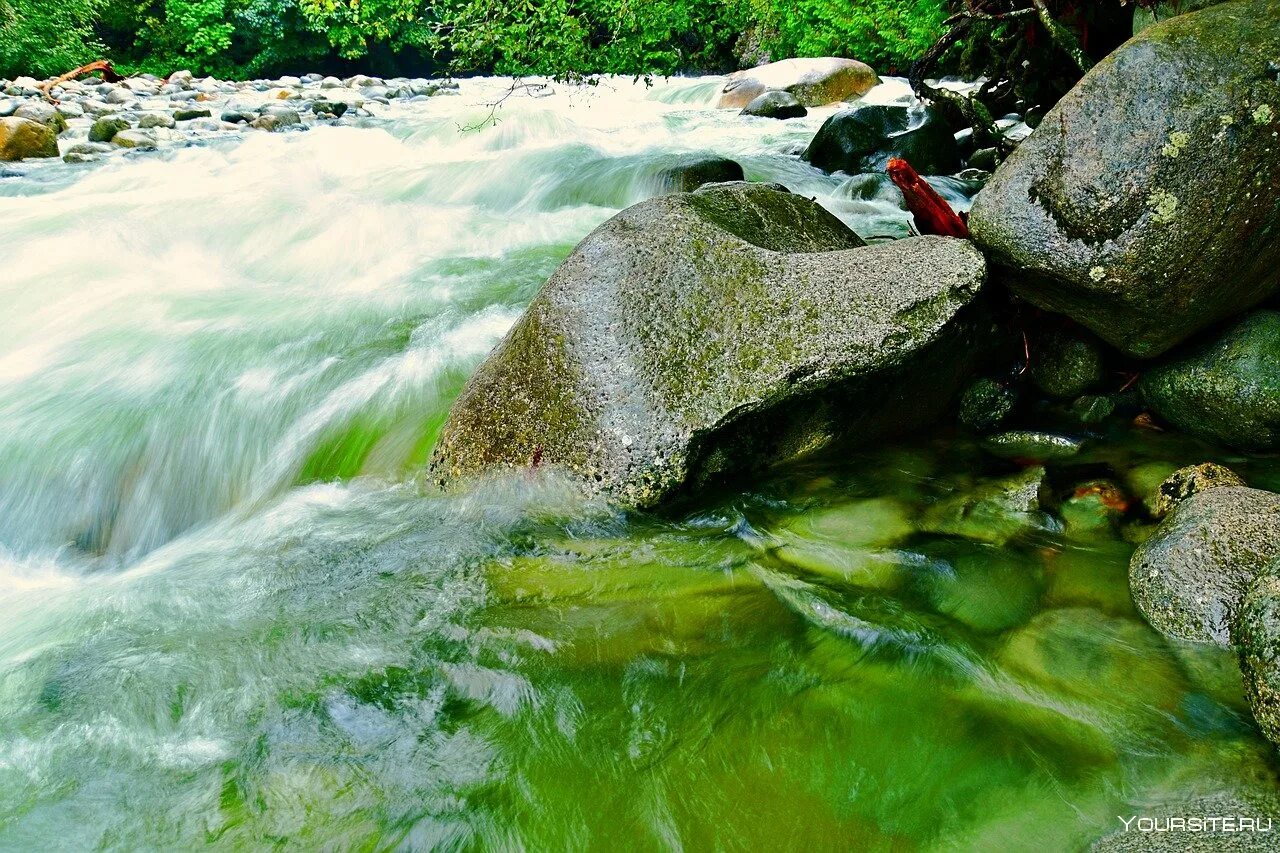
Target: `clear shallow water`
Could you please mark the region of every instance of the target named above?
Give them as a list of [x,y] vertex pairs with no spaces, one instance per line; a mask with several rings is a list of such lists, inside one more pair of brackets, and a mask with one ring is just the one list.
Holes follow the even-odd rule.
[[[825,116],[777,124],[708,110],[717,80],[634,87],[627,83],[505,102],[496,127],[470,132],[502,90],[500,81],[464,81],[461,96],[392,111],[365,126],[250,138],[88,166],[43,165],[0,183],[0,239],[7,251],[0,320],[0,848],[331,846],[463,849],[739,849],[768,847],[964,849],[1038,844],[1070,849],[1121,827],[1114,816],[1236,786],[1268,785],[1266,750],[1251,727],[1227,656],[1170,648],[1134,616],[1124,580],[1130,547],[1117,528],[1036,516],[1002,547],[920,530],[931,506],[1013,468],[946,434],[793,470],[665,519],[619,514],[549,480],[491,483],[469,494],[441,498],[420,485],[421,464],[460,385],[574,243],[616,210],[656,192],[655,174],[684,152],[734,156],[749,174],[817,197],[867,238],[901,235],[906,218],[889,196],[858,197],[863,180],[818,174],[794,157]],[[1051,473],[1059,493],[1102,469],[1117,475],[1203,460],[1207,451],[1176,438],[1120,430],[1109,445]],[[1273,469],[1255,462],[1251,482],[1275,481]],[[900,97],[894,82],[873,97]]]

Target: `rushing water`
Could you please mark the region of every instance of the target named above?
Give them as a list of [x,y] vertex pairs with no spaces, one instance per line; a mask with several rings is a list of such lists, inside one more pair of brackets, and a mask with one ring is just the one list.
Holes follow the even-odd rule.
[[[880,182],[817,173],[794,156],[823,120],[746,120],[707,108],[718,79],[635,86],[625,82],[505,101],[493,126],[478,130],[504,83],[464,81],[461,96],[393,109],[366,126],[244,138],[87,166],[43,165],[0,182],[0,243],[5,249],[0,326],[0,848],[397,847],[464,849],[1075,848],[1121,827],[1116,817],[1270,781],[1228,654],[1171,648],[1134,615],[1126,585],[1129,544],[1115,525],[1037,515],[1005,546],[921,533],[916,522],[935,504],[1014,467],[945,432],[786,472],[671,519],[619,513],[544,478],[490,483],[464,495],[438,496],[419,473],[452,397],[572,245],[612,213],[657,191],[656,174],[684,152],[713,152],[738,158],[752,180],[774,180],[819,199],[869,239],[903,235],[907,218]],[[1202,447],[1121,427],[1053,476],[1060,490],[1102,470],[1137,484],[1206,454]],[[1275,471],[1255,464],[1254,482],[1276,484]],[[958,203],[970,186],[940,181]],[[898,80],[872,97],[902,98]]]

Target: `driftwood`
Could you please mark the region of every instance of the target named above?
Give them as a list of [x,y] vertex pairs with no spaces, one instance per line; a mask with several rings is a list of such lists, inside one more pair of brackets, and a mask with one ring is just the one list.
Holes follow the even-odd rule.
[[923,235],[937,235],[964,238],[969,238],[970,234],[967,224],[941,196],[903,159],[893,158],[888,161],[887,171],[894,184],[902,191],[908,208],[914,217],[917,233]]
[[125,79],[113,67],[109,61],[99,60],[94,62],[84,65],[42,84],[38,87],[47,99],[53,100],[50,94],[52,89],[66,82],[94,73],[101,73],[104,81],[111,83],[115,83]]

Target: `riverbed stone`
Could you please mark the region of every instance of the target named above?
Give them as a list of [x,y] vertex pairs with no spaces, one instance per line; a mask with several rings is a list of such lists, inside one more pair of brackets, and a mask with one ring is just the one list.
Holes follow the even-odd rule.
[[297,111],[287,110],[275,111],[259,116],[250,123],[251,127],[272,132],[277,132],[291,126],[301,124],[301,119]]
[[1104,352],[1100,342],[1083,330],[1050,328],[1032,336],[1030,344],[1030,373],[1035,386],[1048,396],[1064,399],[1075,398],[1099,384],[1103,378]]
[[183,122],[192,121],[196,119],[212,117],[212,112],[207,108],[191,108],[189,109],[179,109],[175,111],[173,117],[176,122]]
[[1046,471],[1043,467],[1036,466],[1011,476],[981,483],[931,506],[921,517],[920,529],[931,533],[954,536],[995,545],[1003,545],[1016,536],[1028,530],[1043,526],[1044,515],[1041,511],[1040,495],[1045,488]]
[[782,91],[768,91],[755,98],[742,109],[741,115],[770,118],[782,120],[807,116],[808,111],[795,96],[788,92]]
[[166,113],[145,113],[139,117],[138,123],[138,127],[142,129],[163,128],[172,128],[176,126],[176,121],[174,117]]
[[977,432],[986,432],[996,427],[1010,415],[1017,404],[1019,396],[1017,389],[1010,384],[988,377],[983,377],[970,384],[961,397],[959,416],[961,423]]
[[805,107],[821,106],[861,96],[879,83],[880,79],[871,67],[856,60],[826,57],[822,58],[794,58],[771,63],[730,74],[716,106],[722,108],[742,109],[767,91],[785,91],[793,95]]
[[987,452],[1003,458],[1024,460],[1047,461],[1066,459],[1078,454],[1085,444],[1084,439],[1075,436],[1032,430],[1012,430],[990,436],[982,441],[982,446]]
[[1266,0],[1240,0],[1170,19],[1147,29],[1100,62],[1051,110],[1038,129],[1013,152],[974,201],[969,223],[975,239],[997,264],[1019,272],[1008,281],[1013,290],[1037,306],[1072,317],[1130,356],[1155,357],[1202,328],[1259,303],[1280,286],[1280,83],[1266,68],[1280,53],[1280,4]]
[[127,120],[117,117],[103,117],[94,122],[89,131],[88,138],[90,142],[111,142],[119,132],[129,129],[131,125]]
[[1163,518],[1180,502],[1194,495],[1214,488],[1246,486],[1245,480],[1227,467],[1216,463],[1206,462],[1177,469],[1162,481],[1154,491],[1154,496],[1151,500],[1151,514],[1157,518]]
[[930,107],[912,108],[896,105],[866,104],[833,115],[822,125],[803,156],[816,167],[828,172],[842,171],[851,174],[883,172],[889,159],[898,156],[906,160],[921,174],[951,174],[961,169],[960,158],[953,134],[939,114]]
[[59,155],[57,135],[53,129],[34,120],[15,116],[0,119],[0,161],[11,161],[55,157]]
[[51,128],[56,134],[60,134],[67,129],[67,121],[58,111],[55,105],[41,101],[29,101],[21,106],[14,112],[14,116],[36,121]]
[[157,137],[152,133],[146,130],[136,129],[118,131],[111,139],[112,144],[121,148],[140,150],[151,150],[157,148]]
[[662,170],[657,178],[664,191],[675,192],[691,192],[706,184],[727,182],[744,180],[744,173],[741,165],[730,159],[714,155],[692,155],[681,159],[677,164]]
[[1160,525],[1153,536],[1137,548],[1130,562],[1130,584],[1135,606],[1155,629],[1177,639],[1226,645],[1242,599],[1250,585],[1271,559],[1280,553],[1280,494],[1243,487],[1220,487],[1201,492],[1179,502]]
[[471,379],[454,405],[433,453],[430,471],[442,486],[485,472],[554,466],[622,505],[648,507],[728,474],[754,470],[822,448],[837,439],[871,440],[926,424],[938,416],[978,360],[993,329],[978,299],[985,277],[985,262],[968,242],[933,236],[868,246],[819,205],[775,185],[731,183],[651,199],[620,212],[583,240],[537,295],[517,324]]
[[1240,663],[1247,698],[1254,717],[1265,736],[1274,743],[1280,744],[1280,563],[1273,560],[1250,586],[1243,600],[1232,637],[1239,650]]
[[1280,449],[1280,312],[1260,309],[1205,342],[1179,353],[1143,374],[1139,386],[1146,404],[1163,420],[1185,432],[1242,450],[1263,451]]

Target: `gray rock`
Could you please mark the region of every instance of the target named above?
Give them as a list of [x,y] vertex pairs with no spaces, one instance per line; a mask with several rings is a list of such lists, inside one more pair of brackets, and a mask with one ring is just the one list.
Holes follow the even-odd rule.
[[1250,586],[1243,600],[1232,637],[1239,650],[1240,663],[1247,698],[1254,717],[1266,737],[1273,742],[1280,744],[1280,565],[1273,561],[1259,575]]
[[1245,481],[1232,471],[1224,466],[1209,462],[1184,467],[1175,471],[1157,487],[1154,499],[1151,504],[1152,515],[1157,518],[1163,518],[1180,502],[1194,495],[1214,488],[1231,487],[1245,487]]
[[1280,448],[1280,312],[1262,310],[1252,313],[1217,336],[1174,357],[1142,374],[1139,387],[1148,406],[1161,418],[1181,430],[1206,439],[1246,450],[1272,450]]
[[1021,271],[1009,281],[1015,292],[1042,308],[1068,315],[1131,356],[1154,357],[1201,328],[1256,304],[1280,286],[1280,182],[1280,84],[1266,74],[1266,63],[1280,54],[1280,5],[1270,0],[1243,0],[1174,18],[1150,28],[1103,60],[1047,115],[1039,128],[1006,160],[974,202],[969,223],[975,239],[997,264]]
[[163,128],[172,128],[176,126],[175,117],[166,113],[147,113],[139,116],[138,127],[142,129]]
[[129,129],[131,125],[126,119],[115,117],[105,117],[94,122],[89,131],[88,138],[90,142],[111,142],[119,132]]
[[109,104],[123,105],[133,103],[136,99],[134,93],[129,90],[121,88],[113,88],[103,95],[103,100]]
[[310,103],[310,108],[313,113],[318,116],[326,116],[335,118],[339,118],[347,112],[349,106],[345,103],[340,101],[334,102],[321,100]]
[[170,84],[184,85],[193,83],[194,78],[192,72],[185,69],[172,72],[167,79]]
[[1034,335],[1031,340],[1030,372],[1034,384],[1046,395],[1063,399],[1075,398],[1099,384],[1103,378],[1104,354],[1101,343],[1084,331],[1051,328]]
[[738,183],[707,186],[693,193],[661,196],[626,209],[585,238],[545,285],[513,329],[467,384],[442,430],[431,463],[432,476],[442,485],[493,470],[525,470],[540,464],[569,472],[591,491],[601,491],[625,506],[650,506],[724,474],[756,469],[821,447],[835,438],[870,440],[923,425],[936,418],[972,369],[991,326],[974,302],[985,280],[985,262],[968,242],[935,237],[904,240],[868,247],[821,206],[776,186]]
[[80,104],[73,101],[63,101],[56,106],[57,111],[65,119],[82,118],[85,114],[85,110]]
[[154,150],[157,146],[157,138],[149,131],[138,129],[121,130],[112,137],[111,141],[116,147],[139,150]]
[[14,116],[27,119],[41,123],[53,129],[55,133],[60,133],[67,129],[67,122],[54,105],[43,101],[29,101],[21,106],[14,112]]
[[251,127],[272,132],[277,132],[291,126],[301,124],[301,118],[296,111],[288,110],[286,111],[274,111],[260,116],[250,123]]
[[782,120],[807,116],[808,111],[795,96],[788,92],[782,91],[770,91],[762,94],[754,99],[741,111],[740,115],[770,118]]
[[258,112],[243,108],[234,108],[223,111],[221,115],[221,121],[234,124],[247,124],[251,123],[259,118]]
[[1152,536],[1136,550],[1130,561],[1130,586],[1135,605],[1151,625],[1166,635],[1184,640],[1228,644],[1233,623],[1245,592],[1264,566],[1280,552],[1280,494],[1242,487],[1222,487],[1200,492],[1178,503]]
[[26,159],[48,158],[59,156],[57,135],[52,128],[38,122],[17,116],[0,118],[0,161],[16,161]]
[[64,149],[64,156],[68,154],[82,155],[85,156],[107,154],[113,150],[113,146],[107,144],[95,142],[80,142],[69,146]]
[[806,107],[821,106],[860,96],[879,83],[880,79],[870,67],[854,60],[831,58],[800,58],[780,61],[737,72],[729,76],[717,105],[721,108],[741,109],[765,92],[777,90],[790,92]]
[[693,155],[684,158],[678,163],[661,171],[658,176],[659,185],[665,192],[690,192],[706,184],[727,182],[744,180],[744,173],[740,164],[733,160],[713,155]]
[[0,118],[8,117],[13,115],[23,102],[17,99],[9,98],[7,99],[0,99]]
[[325,89],[334,89],[343,88],[344,86],[342,81],[334,77],[324,77],[320,82],[320,88]]
[[820,128],[803,156],[816,167],[829,172],[841,171],[851,174],[883,172],[889,158],[900,157],[906,160],[921,174],[952,174],[961,166],[953,134],[939,115],[931,108],[912,109],[894,105],[866,104],[831,116]]
[[173,116],[175,122],[188,122],[196,119],[205,118],[211,118],[212,114],[210,110],[206,108],[193,108],[189,109],[180,109],[176,111]]
[[88,98],[80,101],[80,106],[84,109],[85,113],[95,118],[98,118],[114,114],[118,112],[118,107],[92,98]]

